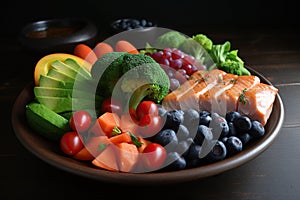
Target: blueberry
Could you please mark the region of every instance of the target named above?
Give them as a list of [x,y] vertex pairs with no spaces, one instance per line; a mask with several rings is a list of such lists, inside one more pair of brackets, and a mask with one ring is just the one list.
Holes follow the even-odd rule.
[[252,120],[252,126],[250,130],[249,129],[249,133],[252,137],[256,138],[261,137],[265,134],[265,129],[263,125],[258,121],[254,120],[253,122]]
[[183,111],[179,110],[170,110],[172,111],[167,111],[165,118],[165,123],[163,129],[171,129],[177,132],[180,124],[182,123],[184,119],[184,115]]
[[166,168],[167,170],[172,171],[181,170],[185,168],[186,166],[186,162],[185,158],[181,156],[181,155],[176,152],[169,152],[167,156],[167,163],[171,163],[166,166]]
[[187,159],[185,160],[190,160],[199,159],[199,156],[201,152],[201,146],[197,144],[193,143],[191,143],[191,146],[190,144],[189,149],[187,153],[184,157]]
[[230,111],[226,113],[225,118],[227,121],[228,122],[233,122],[235,118],[241,116],[241,114],[239,112],[235,111]]
[[237,132],[236,127],[235,127],[233,122],[228,122],[229,131],[228,136],[236,136],[237,134]]
[[196,126],[194,125],[198,126],[199,120],[199,112],[197,110],[193,109],[189,109],[182,112],[184,112],[184,118],[183,125],[184,123],[187,127],[192,126]]
[[242,144],[243,142],[243,146],[244,146],[253,138],[250,134],[246,132],[247,133],[243,133],[237,137],[241,140]]
[[187,127],[182,124],[180,124],[176,135],[177,135],[178,140],[181,141],[186,140],[189,136],[190,138],[190,133]]
[[197,131],[196,136],[194,138],[194,142],[199,145],[202,145],[205,139],[206,140],[211,140],[213,139],[213,135],[211,129],[208,127],[204,125],[199,125]]
[[238,137],[234,136],[230,136],[227,140],[225,144],[227,149],[227,152],[228,156],[231,156],[237,153],[242,151],[243,147],[243,143],[242,142]]
[[210,163],[216,162],[222,160],[226,158],[227,153],[227,149],[225,145],[222,141],[218,140],[217,140],[212,148],[209,152],[205,157],[206,160]]
[[164,129],[157,133],[154,137],[154,141],[160,144],[165,147],[168,151],[171,151],[175,149],[178,144],[178,139],[174,130],[170,129]]
[[199,114],[199,125],[202,125],[209,126],[210,123],[212,119],[210,113],[211,112],[205,111],[200,111]]
[[216,140],[217,139],[227,136],[229,132],[229,127],[227,122],[225,118],[219,115],[214,113],[212,116],[212,121],[210,122],[210,126],[212,129],[213,134]]
[[242,133],[249,131],[251,129],[252,123],[250,118],[246,116],[238,116],[240,117],[236,117],[233,122],[235,127],[236,127],[239,132]]

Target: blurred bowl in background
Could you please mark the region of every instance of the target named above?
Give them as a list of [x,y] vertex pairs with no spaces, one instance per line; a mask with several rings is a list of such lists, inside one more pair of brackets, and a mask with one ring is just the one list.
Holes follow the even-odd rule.
[[37,21],[30,23],[23,27],[19,35],[19,40],[20,44],[28,50],[38,53],[50,53],[59,52],[72,53],[75,46],[79,43],[84,43],[88,45],[93,45],[96,40],[98,32],[97,27],[90,20],[82,18],[59,18],[57,19],[52,19]]
[[157,25],[157,24],[149,20],[145,19],[123,18],[125,19],[119,19],[114,21],[110,24],[111,32],[114,34],[119,33],[123,31],[127,31],[133,29],[144,29],[152,27],[156,27]]

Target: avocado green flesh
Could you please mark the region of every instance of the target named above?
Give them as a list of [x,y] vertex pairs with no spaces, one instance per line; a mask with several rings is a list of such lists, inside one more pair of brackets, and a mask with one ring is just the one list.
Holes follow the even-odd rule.
[[37,101],[57,113],[79,110],[84,109],[91,109],[95,107],[95,103],[94,99],[86,99],[80,98],[64,97],[40,96],[36,96]]
[[55,69],[56,68],[52,68],[48,71],[47,75],[53,78],[55,78],[61,81],[68,82],[73,82],[74,84],[75,80],[75,79],[70,76],[69,75],[64,73],[60,71]]
[[63,62],[67,65],[72,68],[84,77],[89,80],[92,78],[92,77],[89,71],[88,71],[83,67],[82,67],[74,60],[70,58],[68,58]]
[[51,65],[52,67],[58,71],[59,71],[71,77],[75,80],[87,80],[85,76],[83,76],[71,67],[63,62],[59,60],[57,60],[51,63]]
[[68,82],[57,79],[46,75],[41,75],[40,77],[39,84],[40,86],[47,87],[57,88],[72,89],[74,85],[74,82]]
[[45,137],[52,140],[56,140],[60,139],[63,134],[71,130],[69,125],[69,121],[65,118],[43,105],[39,103],[35,102],[30,102],[26,107],[26,114],[27,120],[30,126],[36,131]]
[[34,92],[35,96],[40,96],[57,97],[70,97],[68,98],[74,97],[89,98],[93,98],[94,95],[93,94],[88,92],[88,91],[77,90],[75,91],[74,89],[56,88],[47,87],[39,86],[35,86],[34,88]]

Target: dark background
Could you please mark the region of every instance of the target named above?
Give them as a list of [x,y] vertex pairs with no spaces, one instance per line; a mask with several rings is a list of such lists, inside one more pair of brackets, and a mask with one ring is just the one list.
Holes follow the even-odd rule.
[[281,30],[287,27],[299,28],[299,21],[298,10],[296,5],[296,1],[287,0],[283,1],[258,1],[254,0],[248,1],[218,1],[208,0],[204,1],[186,0],[181,1],[175,0],[168,0],[160,1],[154,0],[126,1],[114,1],[110,0],[104,3],[104,0],[87,0],[81,1],[59,0],[42,0],[36,1],[30,0],[17,2],[8,0],[1,3],[0,21],[1,23],[1,34],[12,36],[16,36],[24,25],[29,22],[39,20],[51,18],[78,17],[83,17],[88,18],[94,22],[99,29],[100,34],[106,31],[110,22],[116,19],[126,17],[143,18],[157,22],[158,26],[174,29],[180,29],[183,33],[185,30],[188,34],[193,32],[205,32],[206,29],[212,30],[216,29],[221,30],[252,28],[269,27]]

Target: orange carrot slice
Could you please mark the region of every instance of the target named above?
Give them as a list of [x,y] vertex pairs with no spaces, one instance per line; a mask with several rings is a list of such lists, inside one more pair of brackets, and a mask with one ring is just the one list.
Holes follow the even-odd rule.
[[114,51],[112,46],[107,43],[103,42],[99,42],[94,48],[93,50],[95,53],[97,57],[98,58],[99,58],[103,55],[107,53],[112,52]]
[[131,144],[125,142],[117,144],[118,150],[118,161],[119,171],[125,172],[129,172],[133,170],[138,161],[139,155],[139,153],[137,147],[133,144]]
[[99,116],[97,121],[99,122],[100,126],[107,136],[110,137],[113,135],[113,132],[115,129],[120,127],[120,120],[119,116],[116,113],[106,112],[105,113],[100,116]]
[[138,50],[134,45],[127,41],[123,40],[119,40],[116,44],[115,47],[115,51],[120,52],[127,52],[133,54],[139,54],[139,51]]
[[73,156],[75,159],[82,160],[91,160],[98,156],[99,153],[104,149],[105,149],[106,145],[110,143],[110,142],[107,136],[95,136],[97,137],[92,137],[88,140],[83,149]]
[[97,60],[98,59],[95,53],[94,52],[88,45],[84,44],[77,44],[74,49],[74,55],[75,55],[79,57],[80,57],[88,62],[93,65]]
[[125,132],[118,135],[115,135],[109,138],[109,141],[114,144],[117,144],[125,142],[126,143],[130,143],[132,142],[131,137],[129,134],[130,133]]
[[96,158],[92,160],[92,164],[100,168],[105,169],[111,171],[119,171],[116,152],[116,147],[113,145],[108,144],[105,148]]

